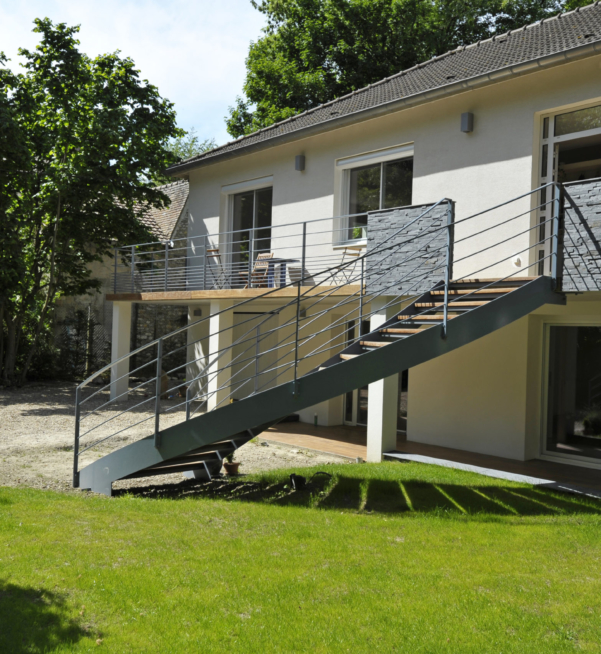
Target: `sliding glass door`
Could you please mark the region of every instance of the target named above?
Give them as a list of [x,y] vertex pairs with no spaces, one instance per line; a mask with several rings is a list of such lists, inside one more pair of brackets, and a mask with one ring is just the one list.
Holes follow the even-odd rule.
[[548,334],[549,345],[546,434],[544,453],[564,456],[585,457],[590,460],[596,460],[601,464],[601,326],[550,326]]
[[273,190],[271,187],[237,194],[233,196],[233,219],[232,254],[234,275],[238,272],[247,273],[250,260],[254,261],[260,252],[269,252],[271,247],[272,201]]

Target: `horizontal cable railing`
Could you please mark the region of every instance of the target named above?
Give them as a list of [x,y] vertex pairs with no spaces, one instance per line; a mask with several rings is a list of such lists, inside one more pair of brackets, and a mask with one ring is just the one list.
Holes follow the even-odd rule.
[[324,283],[323,270],[341,266],[334,278],[327,277],[330,283],[342,283],[348,277],[345,264],[355,259],[365,249],[367,238],[367,214],[351,214],[283,225],[271,225],[176,239],[165,242],[147,243],[114,248],[113,293],[164,292],[186,290],[212,290],[284,287],[301,279],[309,286]]
[[[477,277],[484,282],[481,291],[518,277],[535,276],[541,262],[550,262],[553,279],[557,279],[561,205],[560,187],[553,184],[549,199],[539,203],[539,189],[459,220],[454,220],[454,203],[446,198],[426,207],[414,219],[383,235],[346,262],[328,262],[310,275],[321,282],[315,288],[307,283],[309,273],[308,252],[309,222],[302,225],[299,250],[299,277],[265,289],[257,298],[248,298],[153,341],[104,367],[78,386],[76,393],[76,432],[74,450],[74,476],[78,474],[80,456],[100,452],[110,438],[119,443],[151,435],[159,448],[162,429],[288,382],[296,389],[298,380],[363,336],[361,325],[376,313],[401,310],[435,286],[443,293],[436,309],[442,316],[441,337],[445,337],[449,316],[456,302],[472,299],[475,289],[456,297],[450,293],[452,282]],[[217,332],[209,330],[230,312],[237,318]],[[290,293],[265,310],[265,302],[276,297],[281,288],[290,288]],[[360,326],[354,341],[347,340],[348,325],[352,323]],[[550,217],[541,222],[539,215],[545,210]],[[263,309],[252,311],[258,299]],[[426,309],[411,316],[416,318],[432,309]]]

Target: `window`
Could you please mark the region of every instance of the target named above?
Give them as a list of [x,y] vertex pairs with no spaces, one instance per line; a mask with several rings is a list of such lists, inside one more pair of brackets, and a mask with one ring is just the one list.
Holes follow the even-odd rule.
[[350,217],[348,239],[354,239],[365,237],[365,228],[367,224],[367,212],[376,210],[411,205],[412,198],[413,158],[406,158],[393,161],[385,162],[350,169],[349,204],[349,211]]
[[601,459],[601,326],[551,326],[549,334],[549,365],[547,414],[546,452],[564,455],[574,455],[597,459]]
[[598,128],[601,128],[601,105],[587,108],[555,116],[555,123],[554,136],[560,136],[576,132],[585,131]]
[[272,197],[274,190],[270,187],[262,189],[240,193],[233,196],[233,232],[232,247],[234,264],[248,264],[250,255],[254,261],[259,253],[270,251],[271,245]]

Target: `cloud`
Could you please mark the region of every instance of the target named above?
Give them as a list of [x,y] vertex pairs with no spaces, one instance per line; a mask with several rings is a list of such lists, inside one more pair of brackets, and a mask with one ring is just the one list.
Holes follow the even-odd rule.
[[33,49],[39,40],[39,35],[32,33],[34,17],[48,17],[55,22],[81,25],[79,36],[82,50],[91,56],[117,50],[133,59],[142,76],[158,87],[161,94],[175,103],[179,124],[187,130],[195,126],[201,138],[215,137],[220,143],[231,139],[225,131],[224,116],[242,89],[245,73],[244,62],[250,42],[257,39],[264,24],[263,16],[252,7],[249,0],[175,0],[160,2],[149,0],[106,0],[90,2],[69,0],[31,0],[27,2],[4,2],[0,7],[0,49],[12,60],[11,67],[17,68],[19,47]]

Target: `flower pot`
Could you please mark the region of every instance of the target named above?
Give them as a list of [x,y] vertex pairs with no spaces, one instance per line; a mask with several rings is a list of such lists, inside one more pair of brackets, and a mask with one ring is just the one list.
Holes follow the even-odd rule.
[[225,471],[228,476],[236,476],[240,473],[238,473],[240,462],[227,462],[227,461],[223,463],[223,464]]

